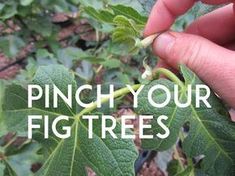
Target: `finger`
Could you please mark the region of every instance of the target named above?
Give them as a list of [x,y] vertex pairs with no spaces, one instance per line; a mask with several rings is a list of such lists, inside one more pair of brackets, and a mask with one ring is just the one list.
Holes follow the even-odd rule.
[[235,42],[231,42],[231,43],[225,45],[225,46],[227,49],[235,51]]
[[[156,67],[159,68],[163,68],[171,70],[173,70],[173,68],[163,60],[162,59],[158,59],[158,62]],[[175,70],[175,69],[174,68],[174,70]]]
[[179,64],[185,64],[192,70],[206,83],[221,97],[231,106],[235,109],[235,76],[235,53],[232,51],[219,46],[201,37],[189,34],[173,32],[167,32],[160,35],[154,42],[153,46],[153,50],[159,57],[164,58],[165,62],[175,68],[178,68]]
[[207,4],[211,4],[212,6],[212,4],[216,5],[230,3],[231,2],[235,2],[232,0],[202,0],[200,1]]
[[199,35],[212,41],[220,45],[223,45],[234,40],[235,38],[235,17],[233,7],[233,5],[231,4],[224,7],[218,9],[201,17],[190,25],[186,30],[187,34],[188,33]]
[[170,27],[173,23],[177,16],[179,16],[183,14],[194,5],[194,0],[158,0],[155,5],[154,5],[149,17],[149,19],[146,25],[144,33],[146,36],[159,32],[169,29]]
[[[174,68],[168,64],[162,59],[158,59],[158,62],[156,68],[158,69],[159,68],[163,68],[167,69],[176,74],[177,74],[178,71]],[[163,75],[160,75],[160,78],[167,78]]]
[[[170,27],[174,22],[177,17],[183,14],[189,10],[194,4],[197,0],[158,0],[154,6],[150,14],[148,22],[147,22],[144,34],[146,36],[169,29]],[[231,2],[234,0],[203,0],[201,1],[207,3],[212,4],[218,4]]]
[[233,121],[235,122],[235,110],[233,109],[232,108],[229,112],[232,120]]

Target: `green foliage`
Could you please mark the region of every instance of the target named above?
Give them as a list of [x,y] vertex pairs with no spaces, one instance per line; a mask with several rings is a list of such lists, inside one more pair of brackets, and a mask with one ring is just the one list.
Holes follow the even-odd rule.
[[49,18],[41,16],[37,16],[34,18],[32,18],[28,20],[27,21],[28,28],[34,32],[38,33],[39,34],[44,37],[50,37],[52,34],[53,24],[51,23]]
[[10,35],[8,36],[0,37],[0,52],[4,52],[8,57],[12,57],[16,56],[16,54],[21,50],[19,49],[23,49],[21,48],[25,46],[25,45],[24,41],[20,38],[16,36]]
[[10,18],[16,14],[17,14],[17,4],[13,1],[8,1],[4,3],[0,3],[0,11],[1,9],[0,14],[0,18],[1,20],[5,20]]
[[31,4],[34,0],[20,0],[20,4],[23,6],[27,6]]
[[117,27],[115,29],[112,35],[112,38],[114,42],[123,44],[128,46],[129,50],[129,52],[131,52],[135,53],[138,48],[136,48],[136,44],[139,40],[139,38],[141,35],[140,31],[140,27],[136,25],[136,23],[130,19],[129,19],[124,16],[117,16],[114,18],[114,22]]
[[168,174],[173,176],[181,172],[182,172],[182,167],[181,169],[180,164],[178,160],[174,160],[170,161],[170,162],[167,167],[167,170]]
[[4,135],[6,132],[7,134],[7,131],[5,127],[2,122],[3,118],[3,110],[2,108],[3,102],[5,91],[5,82],[1,80],[0,81],[0,129],[1,129],[0,133],[0,137]]
[[117,5],[115,6],[111,6],[111,8],[116,16],[118,15],[122,15],[128,18],[133,20],[134,21],[138,24],[145,25],[145,24],[147,21],[147,17],[141,15],[135,10],[133,8],[127,7],[121,5]]
[[[41,1],[31,0],[22,0],[18,1],[12,0],[7,0],[9,1],[0,2],[0,20],[4,22],[13,19],[14,23],[20,27],[22,31],[17,31],[13,34],[0,37],[0,51],[10,57],[14,57],[18,54],[20,49],[27,43],[28,43],[29,37],[37,38],[35,35],[41,35],[45,40],[46,38],[44,45],[49,44],[46,40],[50,39],[55,41],[57,36],[52,34],[58,29],[51,20],[51,13],[60,12],[68,12],[73,9],[77,9],[76,5],[79,3],[75,1],[68,1],[64,0],[60,1],[51,1],[45,0]],[[6,23],[6,27],[8,26]]]
[[[151,123],[155,128],[152,130],[145,130],[146,134],[156,134],[162,130],[157,124],[157,117],[161,115],[165,115],[169,117],[165,124],[168,126],[171,132],[167,140],[162,140],[158,138],[154,138],[153,140],[144,140],[142,143],[144,148],[155,149],[160,151],[168,149],[175,144],[180,130],[185,123],[189,123],[190,128],[188,136],[185,139],[183,143],[183,149],[189,158],[201,155],[205,156],[201,165],[202,167],[208,175],[228,175],[235,172],[234,168],[235,160],[235,150],[234,146],[235,134],[235,124],[230,119],[226,109],[217,97],[217,96],[212,93],[208,100],[212,107],[208,109],[205,105],[198,108],[196,108],[195,101],[195,92],[192,93],[192,104],[186,108],[180,108],[175,105],[173,97],[167,107],[155,109],[149,104],[147,98],[147,92],[153,85],[160,84],[164,85],[167,87],[173,92],[174,83],[169,81],[160,79],[152,82],[146,86],[139,96],[140,96],[139,108],[136,110],[141,114],[155,114],[154,119]],[[179,99],[182,103],[187,101],[187,85],[190,84],[194,87],[191,88],[195,91],[195,86],[203,83],[196,75],[185,67],[181,65],[181,72],[185,81],[184,87],[181,88],[181,92],[179,95]],[[153,97],[154,101],[161,102],[165,100],[166,96],[159,91],[155,91],[156,96]],[[203,95],[206,92],[199,92]]]
[[[26,176],[24,175],[32,176],[33,174],[31,170],[32,164],[36,163],[41,161],[42,157],[36,153],[39,151],[40,147],[38,144],[34,143],[28,143],[31,141],[25,141],[24,143],[16,147],[12,146],[8,144],[2,147],[0,147],[1,152],[0,153],[3,156],[2,165],[0,163],[0,168],[7,168],[2,170],[3,174],[3,175],[18,176]],[[1,172],[0,170],[0,174],[1,176]]]
[[[58,175],[62,173],[64,175],[85,175],[85,168],[89,167],[99,175],[109,175],[111,172],[114,175],[124,175],[126,172],[129,175],[134,175],[133,165],[137,155],[134,144],[131,140],[119,139],[115,139],[108,135],[106,139],[101,139],[101,121],[97,121],[94,125],[94,139],[88,139],[88,125],[86,121],[77,117],[76,114],[80,113],[76,109],[75,102],[73,108],[69,109],[63,101],[60,102],[57,110],[52,108],[48,109],[44,108],[43,101],[35,103],[33,108],[29,109],[27,107],[27,90],[17,85],[13,85],[7,88],[4,106],[5,116],[3,123],[7,126],[10,131],[15,131],[23,135],[27,130],[27,115],[31,114],[44,114],[50,115],[50,122],[59,115],[69,115],[72,120],[66,124],[70,125],[72,133],[70,138],[62,140],[58,138],[51,133],[49,141],[45,141],[42,136],[42,132],[38,132],[34,135],[36,140],[42,145],[44,146],[46,160],[43,166],[36,175]],[[40,67],[34,78],[33,83],[43,87],[47,84],[52,85],[56,85],[63,93],[67,93],[67,84],[73,84],[73,90],[75,90],[77,86],[73,76],[62,66],[54,66]],[[121,136],[121,129],[119,125],[115,131],[116,136]],[[13,98],[14,100],[14,104],[10,103]],[[63,123],[59,125],[67,125]],[[16,118],[20,116],[22,118]]]
[[0,176],[4,176],[4,172],[5,166],[4,164],[0,162]]
[[86,7],[85,9],[88,14],[95,19],[100,22],[102,22],[110,24],[116,27],[114,29],[112,32],[112,38],[113,42],[124,45],[123,49],[127,47],[129,53],[136,53],[140,49],[137,45],[142,35],[142,31],[144,28],[144,26],[147,21],[147,17],[140,15],[137,11],[130,7],[127,7],[120,5],[113,6],[108,4],[107,9],[98,11],[94,8],[90,7]]
[[107,23],[114,24],[114,21],[113,21],[115,17],[120,15],[132,20],[133,21],[140,25],[144,26],[147,21],[147,17],[141,15],[135,10],[133,8],[121,5],[107,5],[105,9],[97,10],[91,6],[85,7],[85,12],[91,16],[89,17],[91,17],[99,21],[99,22],[103,22]]

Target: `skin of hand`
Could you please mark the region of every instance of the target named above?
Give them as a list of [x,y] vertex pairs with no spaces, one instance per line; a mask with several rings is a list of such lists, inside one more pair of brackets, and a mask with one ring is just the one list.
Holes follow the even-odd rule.
[[[169,31],[169,29],[177,17],[185,13],[195,4],[196,0],[158,0],[154,6],[151,12],[144,32],[145,36],[148,36],[155,33],[160,33],[163,31],[167,31],[158,36],[153,43],[153,52],[161,58],[158,63],[157,67],[163,67],[175,71],[178,69],[179,64],[185,64],[192,70],[207,84],[231,107],[235,110],[235,31],[235,15],[234,0],[200,0],[204,3],[209,4],[226,4],[226,5],[199,18],[186,28],[185,32],[177,32]],[[235,120],[235,112],[233,109],[231,112],[232,119]]]

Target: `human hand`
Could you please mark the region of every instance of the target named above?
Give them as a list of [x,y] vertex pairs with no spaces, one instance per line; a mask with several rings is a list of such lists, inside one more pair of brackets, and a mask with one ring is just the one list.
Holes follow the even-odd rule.
[[[194,22],[182,33],[174,32],[170,31],[162,33],[153,43],[153,50],[155,54],[162,58],[159,60],[158,67],[164,67],[173,70],[177,70],[180,63],[181,64],[185,64],[192,70],[206,83],[226,102],[233,108],[235,109],[235,50],[235,25],[235,20],[234,5],[230,3],[223,7],[201,17]],[[178,16],[183,14],[192,7],[196,0],[158,0],[154,6],[145,29],[145,36],[146,36],[168,30]],[[233,2],[233,0],[202,0],[202,2],[210,4],[219,4]]]

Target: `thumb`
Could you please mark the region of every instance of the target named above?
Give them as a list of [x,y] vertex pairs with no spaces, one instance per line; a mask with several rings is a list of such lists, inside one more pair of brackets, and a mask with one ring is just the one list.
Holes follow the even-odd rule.
[[232,109],[229,111],[232,121],[235,122],[235,110],[233,109]]
[[224,100],[232,107],[235,108],[235,58],[235,54],[234,52],[219,46],[213,43],[208,40],[201,37],[189,34],[173,32],[167,32],[162,34],[154,41],[153,45],[153,49],[154,53],[162,58],[166,63],[174,68],[178,68],[179,64],[184,64],[190,68],[193,71],[207,84]]

